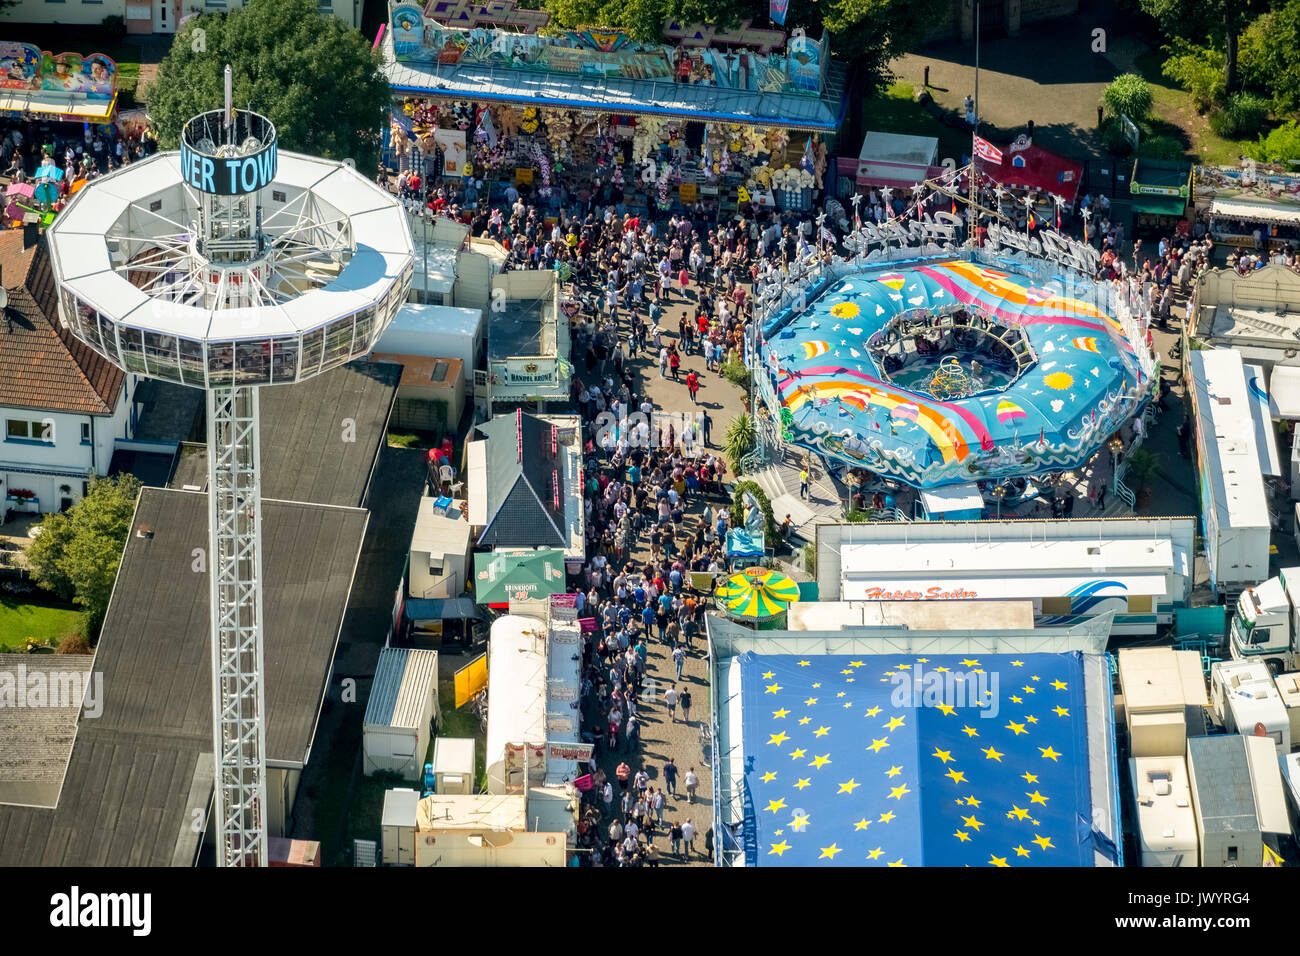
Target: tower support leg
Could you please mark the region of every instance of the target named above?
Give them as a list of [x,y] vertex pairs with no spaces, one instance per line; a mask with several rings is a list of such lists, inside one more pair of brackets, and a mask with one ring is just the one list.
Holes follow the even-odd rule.
[[209,560],[213,711],[213,742],[216,762],[215,797],[218,866],[263,866],[267,865],[264,664],[262,633],[261,517],[258,388],[237,386],[207,390],[208,430]]

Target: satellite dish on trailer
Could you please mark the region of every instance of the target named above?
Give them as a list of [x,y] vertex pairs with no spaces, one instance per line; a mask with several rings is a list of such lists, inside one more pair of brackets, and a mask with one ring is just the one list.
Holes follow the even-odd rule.
[[7,291],[0,286],[0,311],[2,311],[8,307],[8,298]]
[[350,168],[356,169],[356,163],[355,159],[349,157],[342,160],[342,164]]

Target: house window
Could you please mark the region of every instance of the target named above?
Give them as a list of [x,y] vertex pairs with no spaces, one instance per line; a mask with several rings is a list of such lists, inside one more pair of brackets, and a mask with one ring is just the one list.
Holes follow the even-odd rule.
[[1049,616],[1067,615],[1071,614],[1071,606],[1072,602],[1070,597],[1065,596],[1063,597],[1044,597],[1042,600],[1042,615]]
[[89,422],[81,423],[81,443],[84,445],[88,445],[92,443],[91,430],[91,425]]
[[9,419],[6,423],[6,439],[13,441],[26,441],[53,444],[54,440],[54,431],[53,422],[36,421],[21,419]]
[[1127,605],[1129,613],[1151,613],[1153,608],[1153,596],[1142,596],[1130,595],[1127,600]]
[[1235,862],[1238,858],[1238,848],[1235,846],[1229,846],[1227,854],[1227,858],[1229,862]]

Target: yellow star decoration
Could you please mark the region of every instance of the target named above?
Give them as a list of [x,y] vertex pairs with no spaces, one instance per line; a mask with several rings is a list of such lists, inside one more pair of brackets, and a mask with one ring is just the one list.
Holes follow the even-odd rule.
[[1009,867],[1006,857],[997,857],[996,855],[992,855],[988,865],[996,867]]
[[767,686],[766,689],[766,693],[774,694],[778,692],[783,688],[778,683],[774,683]]
[[962,732],[966,733],[968,737],[973,738],[979,736],[978,731],[974,728],[968,725],[962,728]]
[[1030,724],[1035,724],[1038,722],[1037,717],[1032,714],[1027,714],[1025,720]]
[[1017,845],[1014,849],[1018,856],[1024,857],[1028,857],[1030,855],[1030,851],[1022,845]]
[[806,751],[802,748],[799,748],[793,751],[792,751],[790,755],[792,759],[799,759],[806,755]]
[[1069,713],[1068,709],[1059,705],[1053,708],[1054,712],[1059,716],[1064,717],[1069,717]]
[[779,746],[789,739],[788,735],[783,731],[776,734],[772,734],[768,742],[770,744],[774,744]]
[[1012,666],[1019,667],[1024,666],[1024,661],[1016,660],[1011,662]]
[[888,798],[901,800],[903,796],[911,792],[905,783],[896,787],[892,788]]
[[954,759],[952,756],[951,751],[945,751],[937,747],[933,755],[935,758],[940,759],[942,763],[946,764],[948,762]]
[[997,751],[995,747],[991,746],[987,748],[982,748],[982,752],[986,755],[986,759],[994,760],[1001,763],[1001,758],[1004,754],[1001,752]]
[[874,706],[864,713],[864,717],[872,718],[876,716],[881,712],[881,708],[878,706]]
[[826,858],[833,860],[836,854],[843,851],[834,843],[828,847],[821,848],[821,854],[818,859]]
[[821,769],[826,764],[830,763],[829,754],[816,756],[809,764],[817,769]]
[[1012,731],[1016,735],[1027,733],[1026,725],[1023,723],[1018,723],[1014,721],[1010,721],[1006,727],[1008,729]]
[[804,701],[805,706],[813,706],[818,702],[818,698],[814,697],[811,697]]
[[947,672],[950,670],[945,666],[942,666],[935,668],[935,672],[944,673],[942,672]]
[[954,836],[961,842],[968,842],[971,838],[969,834],[962,830],[956,830]]
[[891,766],[887,772],[886,770],[886,775],[891,778],[895,777],[902,773],[902,766]]
[[769,802],[769,803],[765,810],[775,813],[787,806],[783,798],[779,798]]
[[868,820],[864,817],[855,823],[855,831],[860,830],[866,830],[869,826],[871,821]]
[[847,793],[851,795],[854,789],[860,786],[855,779],[850,779],[850,781],[844,783],[840,783],[838,793]]
[[836,694],[837,698],[842,698],[846,696],[846,692],[841,691]]
[[849,666],[852,668],[858,668],[864,666],[865,662],[858,660],[849,662]]
[[905,721],[903,717],[895,716],[890,718],[889,722],[884,727],[888,732],[904,725]]
[[973,815],[966,817],[962,817],[964,826],[973,829],[978,833],[984,824]]
[[791,848],[791,845],[784,840],[779,843],[771,844],[771,848],[768,855],[778,855],[778,857],[782,856],[785,851]]
[[1036,689],[1031,685],[1026,684],[1021,688],[1026,692],[1024,693],[1031,694],[1036,693]]
[[1036,681],[1040,681],[1041,677],[1040,676],[1035,674],[1031,676],[1031,680]]
[[814,733],[814,737],[821,737],[826,735],[830,731],[830,727],[822,725]]
[[1023,698],[1015,695],[1011,695],[1010,700],[1014,703],[1019,704],[1023,702]]
[[1029,815],[1028,811],[1017,806],[1013,805],[1012,809],[1007,814],[1007,818],[1010,819],[1023,820],[1028,819]]
[[939,704],[936,709],[942,712],[946,716],[951,716],[955,714],[955,707],[947,704]]
[[775,676],[773,671],[768,671],[763,674],[762,677],[765,680],[769,680]]
[[846,682],[851,683],[855,682],[856,678],[852,677],[846,678]]
[[878,847],[867,854],[867,859],[873,861],[880,857],[883,853],[882,847]]
[[892,811],[887,811],[882,813],[878,821],[878,822],[885,823],[891,822],[896,816]]
[[1058,762],[1058,758],[1062,755],[1049,746],[1045,748],[1039,748],[1043,758],[1052,760],[1054,762]]
[[806,725],[811,722],[811,716],[807,716],[802,718],[797,721],[801,725]]
[[[971,806],[978,808],[980,805],[981,801],[977,799],[974,795],[970,795],[965,798],[965,804]],[[958,802],[961,803],[960,799]]]
[[952,768],[951,770],[947,771],[945,775],[951,778],[954,783],[959,783],[968,782],[965,777],[964,772]]
[[910,669],[912,665],[908,664],[898,664],[895,668],[902,670]]
[[1068,687],[1068,683],[1058,680],[1052,681],[1051,686],[1059,691],[1065,691]]
[[797,832],[807,827],[809,823],[809,817],[805,814],[797,814],[788,825]]
[[852,670],[846,668],[841,670],[840,673],[847,676],[853,674]]
[[926,658],[918,658],[916,663],[928,663],[930,659]]
[[898,860],[886,863],[889,868],[905,868],[906,866],[901,857]]
[[1036,834],[1033,842],[1039,845],[1044,850],[1055,848],[1051,841],[1051,839],[1047,837],[1043,837]]
[[843,704],[844,708],[850,708],[854,705],[852,701],[847,701]]
[[783,708],[773,712],[773,719],[782,719],[788,716],[789,710]]
[[816,682],[811,685],[812,688],[817,689],[821,687],[822,686],[820,682]]
[[806,667],[811,665],[811,662],[807,660],[801,660],[797,662],[799,667]]
[[866,749],[872,750],[878,753],[882,749],[889,746],[888,742],[886,738],[881,738],[872,740],[874,741]]
[[1029,772],[1026,772],[1021,775],[1023,779],[1025,779],[1027,783],[1034,784],[1038,782],[1038,776]]
[[776,778],[777,774],[773,771],[769,771],[762,775],[761,780],[765,783],[770,782]]
[[811,785],[810,778],[800,778],[794,785],[795,789],[801,790]]
[[979,667],[979,661],[974,659],[962,659],[961,663],[963,667],[970,668]]
[[1037,790],[1031,793],[1026,791],[1026,796],[1030,796],[1031,803],[1039,803],[1046,805],[1048,798],[1044,796]]

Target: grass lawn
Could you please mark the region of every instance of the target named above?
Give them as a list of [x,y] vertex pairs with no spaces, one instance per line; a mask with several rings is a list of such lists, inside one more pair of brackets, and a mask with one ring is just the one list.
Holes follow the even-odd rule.
[[[480,791],[486,791],[486,731],[469,704],[459,710],[455,708],[454,680],[447,680],[439,683],[440,724],[439,736],[454,738],[474,738],[476,742],[475,751],[475,780]],[[434,741],[431,740],[425,763],[432,762]]]
[[913,84],[906,81],[896,81],[880,96],[869,99],[863,105],[865,126],[866,130],[921,136],[933,136],[939,138],[939,156],[957,159],[970,152],[971,144],[970,135],[941,123],[913,98]]
[[85,633],[86,613],[80,610],[19,602],[6,597],[0,604],[0,652],[25,652],[28,639],[33,639],[40,643],[57,643],[62,637],[72,634],[79,635]]
[[1254,140],[1230,140],[1218,136],[1210,129],[1207,116],[1199,114],[1193,104],[1191,94],[1178,87],[1161,73],[1161,67],[1166,55],[1158,49],[1152,49],[1138,56],[1136,63],[1139,71],[1151,86],[1153,97],[1153,113],[1156,119],[1181,131],[1189,145],[1189,155],[1193,155],[1201,164],[1220,164],[1237,165],[1239,157]]

